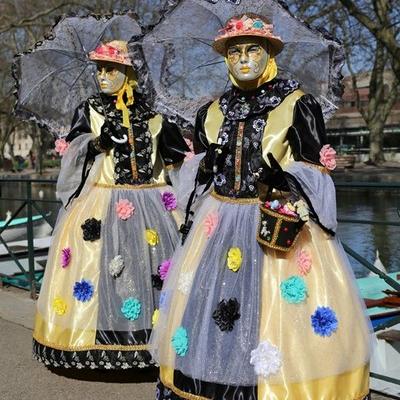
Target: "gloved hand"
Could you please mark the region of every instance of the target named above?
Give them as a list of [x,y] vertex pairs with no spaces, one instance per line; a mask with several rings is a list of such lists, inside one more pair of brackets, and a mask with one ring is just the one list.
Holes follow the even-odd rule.
[[273,156],[271,152],[267,154],[270,164],[270,166],[265,162],[261,155],[254,155],[251,159],[249,163],[249,169],[260,183],[262,183],[279,190],[284,191],[290,191],[288,183],[284,172],[277,161]]
[[101,128],[101,132],[98,141],[99,146],[104,150],[102,151],[107,151],[111,150],[114,146],[115,144],[111,138],[113,134],[113,127],[110,121],[106,119],[103,124]]

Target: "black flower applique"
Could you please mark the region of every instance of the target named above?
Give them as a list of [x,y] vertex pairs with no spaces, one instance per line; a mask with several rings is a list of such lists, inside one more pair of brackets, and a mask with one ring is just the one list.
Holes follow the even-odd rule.
[[101,221],[94,218],[91,218],[86,220],[84,224],[80,225],[83,231],[83,240],[88,241],[94,241],[100,239],[101,223]]
[[236,298],[232,298],[227,301],[223,300],[218,304],[217,308],[213,313],[212,317],[219,328],[223,331],[232,331],[234,326],[234,322],[240,318],[240,312],[239,314],[240,305]]
[[152,286],[156,289],[160,291],[162,288],[163,284],[163,280],[161,278],[159,273],[155,274],[152,274]]

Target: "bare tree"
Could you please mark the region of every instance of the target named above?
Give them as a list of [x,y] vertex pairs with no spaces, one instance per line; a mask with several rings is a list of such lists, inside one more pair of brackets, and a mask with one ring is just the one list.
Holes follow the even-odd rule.
[[[333,10],[329,7],[334,3],[330,0],[319,1],[315,0],[308,0],[307,8],[293,4],[293,9],[309,22],[319,23],[337,36],[343,43],[346,56],[346,68],[351,77],[353,90],[356,96],[356,105],[370,132],[370,139],[369,162],[376,165],[384,160],[383,148],[384,126],[400,92],[400,80],[395,76],[390,80],[385,79],[391,75],[393,63],[387,62],[389,52],[380,40],[349,14],[346,8],[336,6]],[[367,105],[360,101],[359,88],[359,73],[369,71],[369,96]],[[374,11],[374,6],[364,3],[364,10],[372,15]],[[327,14],[325,10],[330,10]]]

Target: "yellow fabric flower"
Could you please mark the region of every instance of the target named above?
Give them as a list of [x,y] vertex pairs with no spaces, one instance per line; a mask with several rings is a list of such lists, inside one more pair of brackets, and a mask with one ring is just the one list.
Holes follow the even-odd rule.
[[65,314],[67,310],[67,305],[64,301],[64,300],[58,297],[56,297],[53,301],[52,307],[57,315],[61,316]]
[[146,229],[146,240],[150,246],[156,246],[158,243],[159,239],[156,230],[152,229]]
[[233,247],[229,250],[228,255],[227,262],[228,268],[234,272],[236,272],[240,269],[242,262],[242,256],[240,248],[236,247]]
[[159,313],[160,315],[159,309],[156,309],[153,314],[152,319],[152,324],[154,327],[157,323],[159,318]]

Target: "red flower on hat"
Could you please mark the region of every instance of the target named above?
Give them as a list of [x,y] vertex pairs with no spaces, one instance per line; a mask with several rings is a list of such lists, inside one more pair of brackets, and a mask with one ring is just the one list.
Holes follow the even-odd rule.
[[242,30],[244,26],[244,24],[242,20],[239,20],[238,23],[237,21],[235,26],[237,30]]

